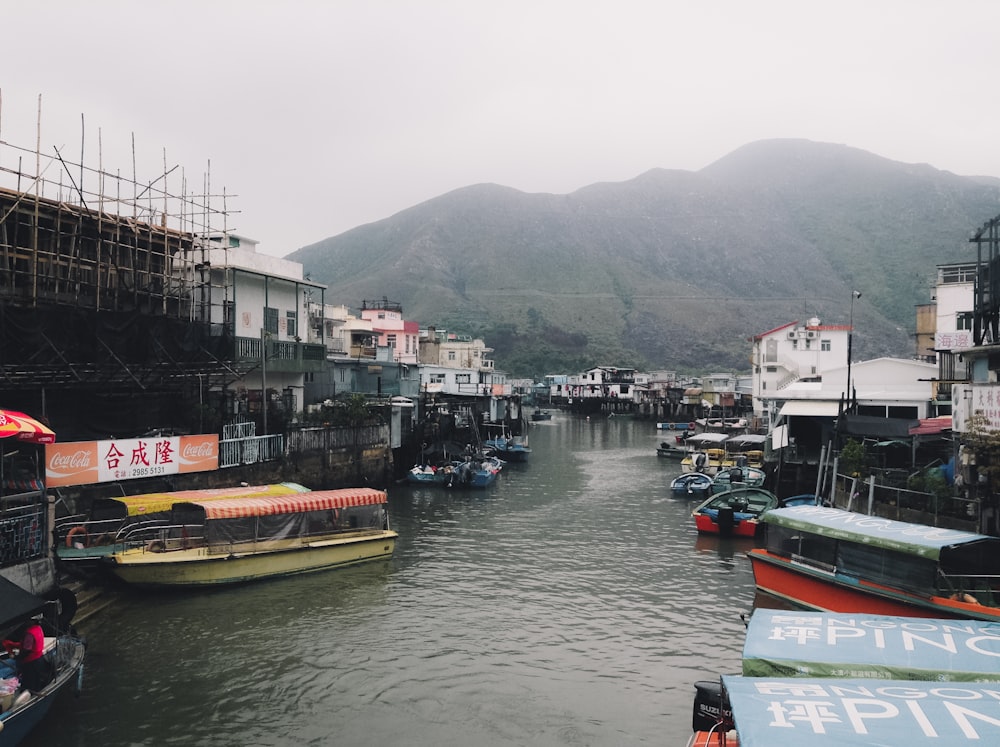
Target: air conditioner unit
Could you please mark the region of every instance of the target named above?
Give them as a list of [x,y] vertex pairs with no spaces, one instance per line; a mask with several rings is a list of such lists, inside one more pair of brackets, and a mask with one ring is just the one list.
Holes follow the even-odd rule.
[[791,331],[787,333],[787,338],[790,339],[795,339],[796,335],[795,331]]
[[806,335],[806,337],[811,339],[815,337],[817,333],[814,331],[808,331]]

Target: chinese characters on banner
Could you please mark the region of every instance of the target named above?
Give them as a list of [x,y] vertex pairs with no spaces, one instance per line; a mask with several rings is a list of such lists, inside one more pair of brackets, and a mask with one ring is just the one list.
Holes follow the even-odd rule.
[[98,483],[218,469],[218,435],[196,435],[173,437],[158,437],[50,444],[46,445],[46,487],[54,487]]
[[1000,385],[973,384],[972,389],[972,405],[969,409],[971,415],[981,415],[987,419],[986,428],[993,430],[1000,430]]

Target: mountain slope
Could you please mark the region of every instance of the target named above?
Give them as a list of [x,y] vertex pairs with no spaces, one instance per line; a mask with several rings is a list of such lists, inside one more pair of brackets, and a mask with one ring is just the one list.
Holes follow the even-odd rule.
[[288,256],[330,288],[326,297],[357,308],[362,300],[386,297],[402,303],[407,319],[483,336],[494,349],[497,366],[516,375],[541,375],[604,363],[695,371],[747,368],[748,337],[789,321],[815,316],[830,324],[847,323],[852,288],[864,292],[855,309],[855,356],[911,355],[914,305],[929,300],[936,264],[973,259],[968,233],[996,214],[1000,188],[998,180],[958,176],[923,165],[901,164],[849,147],[798,140],[774,140],[748,144],[698,172],[654,169],[626,182],[594,184],[567,195],[529,194],[496,185],[475,185],[450,192],[379,221],[305,247]]

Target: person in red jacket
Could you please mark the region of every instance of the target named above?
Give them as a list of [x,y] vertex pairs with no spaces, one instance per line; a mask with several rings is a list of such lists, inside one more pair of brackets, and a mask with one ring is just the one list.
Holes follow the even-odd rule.
[[9,654],[14,656],[22,686],[31,691],[36,692],[42,689],[53,679],[54,673],[51,663],[44,656],[44,633],[37,619],[33,619],[28,624],[25,629],[20,641],[3,640],[3,645]]

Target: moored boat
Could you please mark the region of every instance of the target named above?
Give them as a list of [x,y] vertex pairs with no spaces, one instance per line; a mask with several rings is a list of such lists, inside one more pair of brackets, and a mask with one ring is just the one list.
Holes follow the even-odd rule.
[[752,613],[747,628],[742,657],[742,675],[747,676],[792,677],[863,677],[867,679],[928,680],[938,682],[1000,682],[1000,667],[996,664],[1000,650],[1000,629],[992,622],[967,619],[940,619],[848,613],[804,613],[797,611],[758,608]]
[[63,517],[56,524],[56,554],[59,560],[78,565],[96,563],[100,558],[124,549],[130,533],[168,522],[171,508],[178,502],[247,497],[276,496],[308,492],[308,488],[298,483],[286,482],[270,484],[238,486],[98,498],[94,499],[89,515]]
[[803,505],[771,510],[763,516],[765,546],[748,551],[757,589],[801,607],[818,610],[1000,621],[1000,538],[968,532],[909,523],[814,505]]
[[0,626],[8,639],[13,632],[8,629],[13,625],[19,625],[18,633],[23,633],[30,620],[41,624],[44,648],[42,658],[44,677],[38,682],[45,682],[29,689],[17,676],[15,664],[6,653],[0,658],[0,747],[12,747],[23,741],[34,728],[44,720],[59,693],[71,686],[79,686],[79,677],[85,660],[86,644],[68,625],[73,615],[46,614],[46,609],[54,603],[31,594],[5,579],[0,577]]
[[709,476],[701,473],[692,472],[682,474],[673,480],[670,485],[670,489],[675,496],[702,499],[711,494],[711,490],[713,482]]
[[386,507],[388,494],[378,489],[356,488],[267,497],[237,498],[175,504],[171,511],[171,525],[148,530],[138,544],[104,558],[113,574],[127,583],[149,587],[218,585],[316,571],[392,557],[397,533],[389,529]]
[[711,476],[715,475],[722,466],[725,454],[724,443],[729,436],[722,433],[702,433],[690,436],[686,439],[685,444],[690,453],[681,460],[681,469],[686,472],[702,472]]
[[483,442],[484,449],[492,451],[498,457],[506,462],[526,462],[532,451],[528,444],[525,436],[513,436],[508,434],[489,439]]
[[725,699],[731,709],[731,721],[722,728],[735,727],[736,738],[720,743],[745,747],[842,747],[880,745],[905,745],[909,747],[973,745],[996,743],[1000,736],[1000,706],[995,685],[978,683],[945,686],[933,681],[894,680],[748,677],[724,675],[722,681]]
[[761,517],[778,506],[780,502],[776,495],[761,487],[738,487],[713,495],[692,512],[698,532],[728,536],[754,537]]
[[[1000,631],[994,623],[974,620],[938,619],[845,613],[814,613],[757,608],[748,622],[742,657],[742,678],[781,678],[788,693],[795,693],[795,683],[806,677],[832,688],[850,688],[844,677],[865,682],[867,687],[901,687],[918,699],[926,686],[954,694],[956,700],[976,700],[966,689],[966,683],[1000,683],[1000,670],[996,663],[1000,642]],[[697,682],[692,719],[692,744],[775,744],[771,741],[747,742],[750,733],[744,728],[738,708],[734,710],[724,678]],[[1000,721],[992,720],[992,726],[1000,726]]]
[[531,415],[532,420],[537,422],[542,421],[551,420],[552,416],[551,412],[543,410],[537,407]]
[[748,467],[734,467],[719,469],[712,481],[711,493],[721,493],[734,487],[741,486],[759,487],[763,486],[766,480],[766,474],[763,470],[746,466]]

